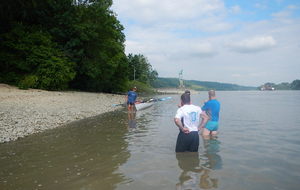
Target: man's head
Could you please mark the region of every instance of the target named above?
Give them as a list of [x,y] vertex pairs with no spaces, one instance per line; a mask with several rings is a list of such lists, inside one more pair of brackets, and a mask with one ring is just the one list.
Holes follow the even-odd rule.
[[189,90],[185,90],[185,93],[190,94],[191,94]]
[[215,91],[214,90],[210,90],[208,93],[209,97],[209,99],[211,99],[215,98],[216,94],[215,96]]
[[181,99],[182,105],[189,104],[191,103],[190,96],[191,95],[187,93],[183,93],[181,96]]
[[133,87],[132,90],[135,91],[137,90],[137,87]]

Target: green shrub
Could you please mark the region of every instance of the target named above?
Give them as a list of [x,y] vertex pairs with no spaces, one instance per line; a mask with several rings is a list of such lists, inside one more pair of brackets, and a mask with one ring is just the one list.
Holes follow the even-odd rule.
[[75,73],[73,69],[74,64],[62,58],[53,56],[47,60],[44,61],[42,65],[41,63],[37,69],[36,73],[38,77],[37,87],[42,89],[51,90],[62,90],[67,88],[68,86],[69,81],[70,81],[75,77]]
[[129,81],[127,84],[127,89],[129,90],[133,88],[133,87],[137,87],[137,92],[140,94],[153,94],[155,93],[155,89],[154,89],[150,86],[141,82],[137,81]]
[[29,75],[27,76],[22,80],[19,82],[18,87],[21,89],[35,88],[36,86],[37,80],[38,82],[38,77],[34,75]]
[[25,26],[19,23],[16,23],[10,33],[0,35],[3,43],[0,44],[0,76],[1,82],[4,82],[18,85],[20,89],[39,88],[47,90],[61,90],[68,87],[68,83],[75,77],[74,63],[69,61],[69,59],[66,54],[59,48],[57,43],[53,42],[50,34],[35,27]]

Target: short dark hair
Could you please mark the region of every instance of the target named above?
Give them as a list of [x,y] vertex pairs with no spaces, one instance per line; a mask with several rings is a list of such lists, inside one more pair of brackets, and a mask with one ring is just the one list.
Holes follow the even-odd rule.
[[190,94],[186,93],[183,93],[181,96],[181,100],[183,104],[190,104],[191,100],[190,99]]
[[185,93],[190,94],[191,94],[189,90],[185,90]]

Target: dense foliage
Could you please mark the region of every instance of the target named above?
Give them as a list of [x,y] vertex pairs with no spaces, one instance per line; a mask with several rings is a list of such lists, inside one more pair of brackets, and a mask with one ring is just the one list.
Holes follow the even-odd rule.
[[271,82],[266,83],[263,85],[257,88],[260,89],[262,88],[260,87],[267,86],[272,87],[276,90],[300,90],[300,80],[298,79],[296,80],[295,80],[291,83],[285,82],[279,83],[281,84],[269,83]]
[[291,89],[294,90],[300,90],[300,80],[296,79],[298,80],[294,80],[291,84]]
[[0,9],[0,82],[17,85],[21,88],[39,88],[51,90],[57,90],[69,88],[91,91],[116,92],[125,91],[129,80],[133,80],[131,72],[132,61],[131,57],[138,57],[141,61],[133,63],[136,68],[137,79],[142,82],[149,83],[153,80],[151,74],[153,71],[151,66],[143,55],[132,56],[134,55],[125,56],[124,48],[125,37],[123,33],[123,27],[117,19],[115,14],[110,9],[113,0],[31,0],[27,1],[19,0],[2,1]]
[[34,30],[21,24],[15,24],[10,32],[2,35],[2,40],[0,56],[1,67],[1,80],[10,83],[15,83],[19,85],[19,87],[25,89],[30,87],[35,88],[48,89],[50,90],[63,89],[67,87],[69,81],[73,79],[75,75],[74,68],[74,63],[69,60],[60,49],[56,48],[57,44],[51,41],[51,37],[47,32],[43,32],[38,30]]
[[[189,80],[185,80],[184,83],[185,87],[188,88],[201,91],[202,90],[212,90],[210,89],[219,90],[253,90],[256,88],[254,87],[240,86],[240,85],[224,83],[212,82],[203,81]],[[158,79],[154,81],[154,87],[159,88],[176,88],[179,86],[179,82],[178,78],[156,78]]]
[[155,80],[158,76],[158,75],[157,71],[153,69],[151,65],[148,61],[146,57],[140,54],[138,55],[134,55],[130,54],[128,55],[129,67],[129,79],[132,80],[136,80],[146,84],[152,85]]

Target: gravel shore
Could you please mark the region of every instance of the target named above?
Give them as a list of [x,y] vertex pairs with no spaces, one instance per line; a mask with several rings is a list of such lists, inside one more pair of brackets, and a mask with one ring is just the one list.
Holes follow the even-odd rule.
[[111,105],[123,103],[125,100],[124,96],[111,94],[99,93],[77,92],[67,92],[47,91],[35,89],[23,90],[4,84],[0,84],[0,143],[11,141],[35,133],[60,126],[72,121],[94,116],[107,112],[113,111],[119,108],[118,106],[114,107]]

